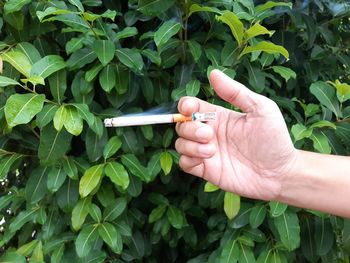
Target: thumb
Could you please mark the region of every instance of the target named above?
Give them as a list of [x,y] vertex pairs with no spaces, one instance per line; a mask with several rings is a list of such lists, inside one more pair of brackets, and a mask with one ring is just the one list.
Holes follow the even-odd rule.
[[242,84],[232,79],[225,74],[219,70],[216,69],[211,71],[210,76],[210,82],[216,92],[221,98],[235,106],[239,108],[244,112],[248,113],[253,111],[260,103],[262,96],[250,90]]

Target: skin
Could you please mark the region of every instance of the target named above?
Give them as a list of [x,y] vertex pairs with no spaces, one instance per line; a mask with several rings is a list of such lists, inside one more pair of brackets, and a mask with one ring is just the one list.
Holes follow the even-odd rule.
[[[221,189],[251,198],[265,200],[276,200],[301,207],[319,210],[343,216],[350,217],[350,208],[344,210],[344,206],[349,207],[346,200],[350,200],[350,194],[347,190],[350,186],[350,174],[340,167],[350,167],[350,158],[346,157],[341,158],[297,150],[293,145],[282,115],[276,103],[266,97],[253,92],[240,83],[233,80],[218,70],[213,70],[210,75],[210,81],[216,93],[224,100],[241,109],[242,112],[233,111],[201,100],[193,97],[185,97],[180,100],[178,107],[179,112],[186,115],[196,112],[217,112],[217,121],[205,123],[195,122],[177,123],[176,130],[179,136],[175,144],[176,149],[180,155],[180,167],[186,172],[204,179],[220,187]],[[336,166],[340,175],[334,184],[334,170],[329,177],[329,165]],[[340,203],[339,208],[334,208],[334,199]],[[319,165],[320,157],[324,158],[323,165]],[[336,188],[340,196],[333,196]],[[342,198],[343,202],[339,202],[338,198]],[[326,198],[328,193],[331,198]]]

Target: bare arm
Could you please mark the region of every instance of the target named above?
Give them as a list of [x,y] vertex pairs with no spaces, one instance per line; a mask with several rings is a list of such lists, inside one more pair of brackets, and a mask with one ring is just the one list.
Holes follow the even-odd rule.
[[329,213],[350,218],[350,157],[329,155],[303,151],[299,151],[298,156],[298,160],[293,168],[288,175],[284,176],[282,183],[282,187],[280,195],[277,200],[292,205],[300,207],[323,211]]

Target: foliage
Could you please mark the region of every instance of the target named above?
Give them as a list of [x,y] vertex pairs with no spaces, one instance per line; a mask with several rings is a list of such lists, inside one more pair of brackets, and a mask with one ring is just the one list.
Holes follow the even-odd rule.
[[0,244],[1,262],[73,262],[219,262],[349,262],[350,242],[350,222],[327,214],[295,208],[276,202],[252,201],[223,191],[194,177],[184,175],[178,167],[178,154],[173,150],[174,134],[172,125],[109,129],[103,127],[103,118],[138,112],[160,105],[174,102],[184,95],[196,96],[216,104],[233,108],[217,98],[207,80],[208,73],[216,67],[256,91],[275,100],[282,110],[296,147],[320,152],[346,155],[350,154],[350,104],[349,4],[345,1],[282,2],[242,0],[229,1],[145,0],[114,1],[110,0],[23,0],[9,0],[0,2],[0,68],[2,72],[0,79],[0,177],[1,181],[0,214]]

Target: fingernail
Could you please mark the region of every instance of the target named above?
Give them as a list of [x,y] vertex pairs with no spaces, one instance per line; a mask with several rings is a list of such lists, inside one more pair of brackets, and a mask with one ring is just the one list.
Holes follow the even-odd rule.
[[196,137],[199,139],[205,139],[209,138],[210,134],[210,131],[208,127],[204,126],[199,128],[198,128],[196,132],[195,133]]
[[198,150],[200,154],[202,154],[206,156],[209,156],[213,154],[214,150],[214,146],[211,144],[206,144],[204,145],[200,145]]

